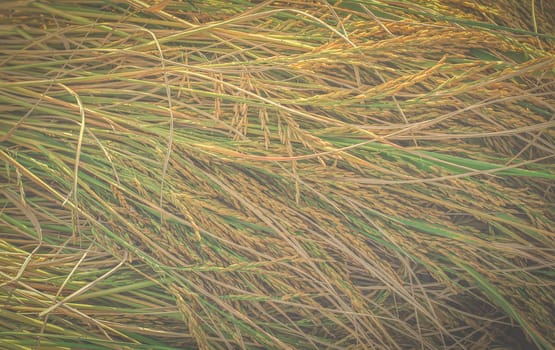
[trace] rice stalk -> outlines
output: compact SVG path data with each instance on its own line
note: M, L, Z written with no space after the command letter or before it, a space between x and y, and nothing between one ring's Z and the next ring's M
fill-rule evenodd
M0 342L8 349L57 348L112 349L355 349L554 348L554 277L553 154L555 83L553 4L544 2L434 0L430 1L157 1L29 1L10 2L0 13L0 157L2 161L0 196Z

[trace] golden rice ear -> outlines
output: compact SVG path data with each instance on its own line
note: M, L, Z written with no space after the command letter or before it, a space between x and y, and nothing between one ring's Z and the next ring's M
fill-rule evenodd
M498 0L374 1L120 0L3 1L0 16L0 347L8 349L452 349L551 349L555 343L553 269L555 247L553 206L555 81L555 2Z

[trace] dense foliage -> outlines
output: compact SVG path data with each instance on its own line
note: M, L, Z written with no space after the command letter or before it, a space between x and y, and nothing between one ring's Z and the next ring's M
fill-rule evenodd
M555 275L553 130L555 109L554 2L544 1L381 0L341 1L168 1L34 0L4 2L0 11L0 344L7 349L67 348L94 349L377 349L550 348L554 347Z

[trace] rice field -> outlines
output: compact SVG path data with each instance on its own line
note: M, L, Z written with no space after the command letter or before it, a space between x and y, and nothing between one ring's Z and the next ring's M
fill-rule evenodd
M0 348L11 349L555 349L555 165L555 3L551 1L376 0L208 1L169 0L26 0L2 2L0 21Z

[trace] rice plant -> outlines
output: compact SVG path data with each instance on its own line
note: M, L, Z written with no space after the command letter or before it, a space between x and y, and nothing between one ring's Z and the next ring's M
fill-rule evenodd
M546 349L555 348L555 246L554 221L555 3L548 1L376 0L266 1L31 0L3 2L0 17L0 342L4 349Z

